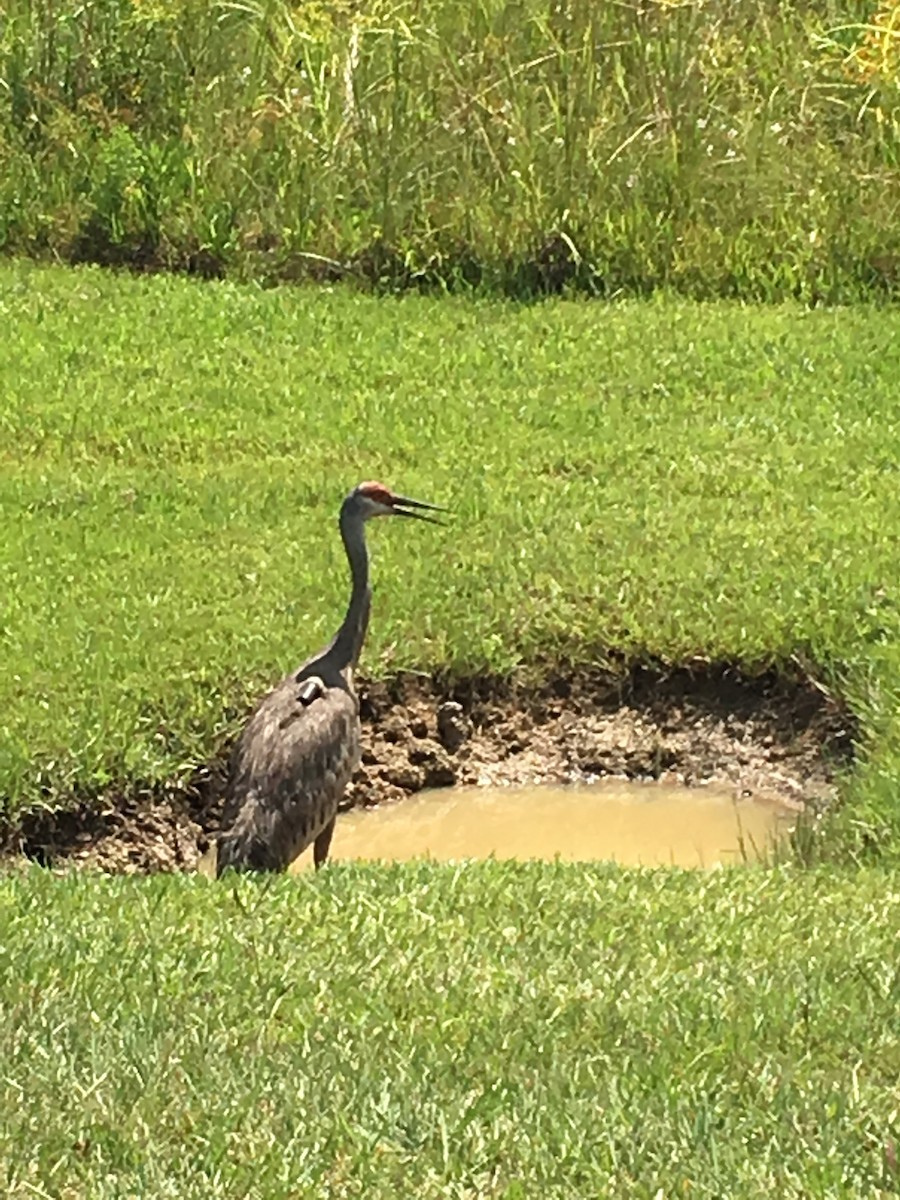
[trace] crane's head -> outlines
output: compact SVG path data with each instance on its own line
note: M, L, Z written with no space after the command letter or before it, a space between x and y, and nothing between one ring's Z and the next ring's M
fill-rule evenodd
M439 506L397 495L384 485L375 481L366 481L358 485L344 503L352 506L363 520L381 516L395 516L408 517L440 524L441 522L416 510L447 511Z

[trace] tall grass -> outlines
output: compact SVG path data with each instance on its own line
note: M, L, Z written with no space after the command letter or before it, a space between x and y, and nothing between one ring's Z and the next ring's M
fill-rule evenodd
M900 277L900 95L890 33L871 23L878 6L829 0L798 4L775 0L639 0L617 4L592 0L380 0L293 4L278 0L10 0L0 21L0 241L8 251L274 279L358 274L389 286L470 284L521 293L570 287L606 294L674 287L692 295L836 300L894 292Z

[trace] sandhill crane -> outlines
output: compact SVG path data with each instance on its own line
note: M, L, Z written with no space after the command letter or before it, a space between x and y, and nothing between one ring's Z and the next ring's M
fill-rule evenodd
M364 522L373 517L399 516L440 523L417 510L445 511L441 507L398 496L377 481L361 482L344 500L340 510L339 527L351 571L351 594L344 621L330 644L286 677L263 698L250 717L233 751L223 825L218 841L217 875L229 867L245 871L282 871L312 842L316 870L326 861L340 799L360 759L360 726L353 677L367 629L371 596Z

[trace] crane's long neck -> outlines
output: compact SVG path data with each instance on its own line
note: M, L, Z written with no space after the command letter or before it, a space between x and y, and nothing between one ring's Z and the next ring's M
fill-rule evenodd
M369 616L371 597L369 582L369 567L363 520L359 515L342 506L339 521L339 527L350 567L352 583L350 599L344 620L332 644L331 653L335 665L340 671L349 666L356 667L366 634Z

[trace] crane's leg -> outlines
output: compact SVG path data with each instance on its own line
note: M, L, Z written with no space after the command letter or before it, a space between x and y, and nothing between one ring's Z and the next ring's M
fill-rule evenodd
M327 858L334 830L336 817L333 817L330 822L326 825L316 838L314 842L314 864L316 871L324 864Z

